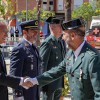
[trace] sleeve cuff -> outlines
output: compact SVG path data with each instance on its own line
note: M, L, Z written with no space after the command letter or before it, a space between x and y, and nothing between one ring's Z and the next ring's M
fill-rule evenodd
M22 76L19 84L20 85L22 86L24 80Z
M37 78L32 78L32 83L38 85L39 85Z

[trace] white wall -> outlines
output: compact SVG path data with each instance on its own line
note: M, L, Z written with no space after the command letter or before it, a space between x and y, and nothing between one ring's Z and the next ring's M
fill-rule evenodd
M74 0L74 9L75 9L81 5L82 3L83 5L83 0Z

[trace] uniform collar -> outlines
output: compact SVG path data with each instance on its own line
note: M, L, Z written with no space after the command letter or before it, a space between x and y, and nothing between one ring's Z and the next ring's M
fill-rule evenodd
M57 38L53 35L51 34L52 39L55 41L55 39L58 43L58 38Z
M23 39L27 42L32 46L32 43L26 39L24 37Z
M77 58L81 51L81 50L85 43L85 41L83 41L79 47L74 51L75 58Z

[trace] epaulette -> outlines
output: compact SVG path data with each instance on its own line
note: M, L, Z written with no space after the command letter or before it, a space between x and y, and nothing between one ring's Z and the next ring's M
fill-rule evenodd
M52 39L49 39L48 42L50 45L53 45L53 43Z
M87 53L91 56L95 55L96 53L96 51L92 51L91 49L87 48Z

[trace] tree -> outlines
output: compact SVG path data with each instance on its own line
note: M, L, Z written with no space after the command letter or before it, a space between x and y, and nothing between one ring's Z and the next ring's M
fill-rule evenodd
M65 16L65 21L70 20L71 20L71 0L64 0L64 4Z
M14 13L14 8L13 10L14 6L12 4L11 0L6 0L6 4L5 2L4 4L2 0L0 0L0 14L2 18L6 19Z
M97 8L99 8L100 10L100 0L97 0L96 7Z
M97 0L96 6L95 15L100 15L100 0Z
M92 7L88 2L85 2L85 3L81 5L76 9L72 12L72 17L75 18L80 17L80 16L84 18L84 19L88 21L91 20L92 16L96 13L95 12Z
M48 17L53 16L56 14L52 11L45 11L42 9L41 8L40 20L43 21L47 19ZM33 10L28 10L28 20L29 20L37 19L37 10L35 6ZM18 15L18 20L21 21L25 20L26 18L26 10L22 10L21 12L16 12L16 15Z

